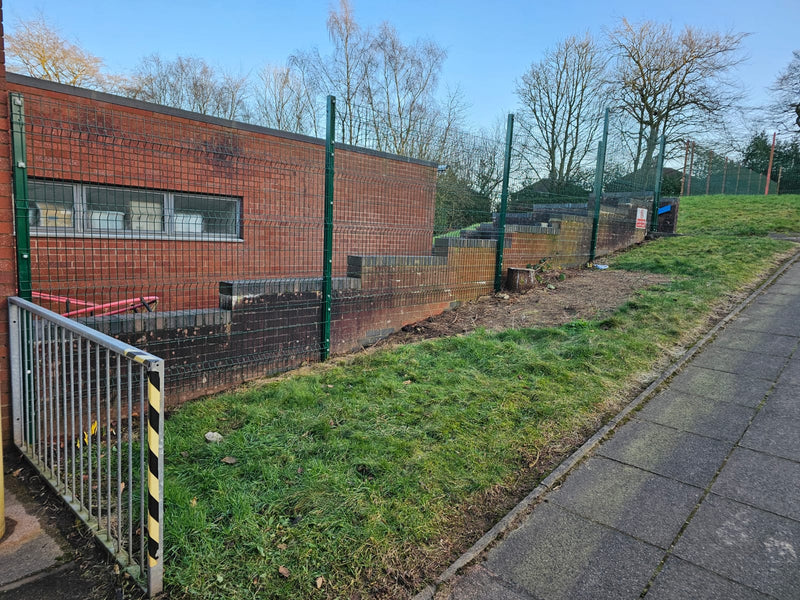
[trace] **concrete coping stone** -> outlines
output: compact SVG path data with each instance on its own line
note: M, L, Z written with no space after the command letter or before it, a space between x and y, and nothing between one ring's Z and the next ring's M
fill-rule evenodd
M180 311L155 311L151 313L131 313L81 318L77 321L109 335L115 335L156 330L189 328L205 326L225 325L231 323L231 316L228 311L215 308L208 309L196 309Z
M348 269L350 266L357 267L384 267L388 266L395 267L418 266L444 266L447 264L445 260L438 256L420 256L386 255L350 255L347 259Z
M560 223L557 224L551 223L550 224L541 226L523 225L506 225L506 232L508 233L537 234L556 235L560 232Z
M558 219L551 219L551 223L560 222L573 222L586 223L590 224L594 221L592 217L585 217L574 215L570 215L564 214Z
M233 297L267 295L274 295L286 293L318 292L322 290L322 277L312 278L285 278L225 281L219 282L219 292L221 297ZM332 287L333 291L360 289L361 283L359 279L351 277L332 277Z
M567 202L563 203L547 203L541 204L537 203L531 205L534 212L545 210L570 209L583 209L587 208L588 202L584 201L585 202L571 203ZM511 214L524 215L529 213L508 213ZM495 215L499 215L499 213L492 213Z
M463 238L449 237L447 238L437 238L435 241L435 246L442 247L475 248L494 248L496 245L496 240L473 238Z

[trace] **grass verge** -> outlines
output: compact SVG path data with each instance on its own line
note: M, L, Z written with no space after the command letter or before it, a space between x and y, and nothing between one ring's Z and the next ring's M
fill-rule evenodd
M703 234L763 236L773 232L779 233L800 232L800 214L797 195L777 195L732 196L714 195L682 198L679 211L679 232L686 234Z
M493 490L512 487L554 448L565 452L585 433L614 413L646 377L681 345L695 339L716 307L762 276L792 244L764 237L730 235L744 223L737 211L726 226L724 214L714 211L717 234L667 238L643 245L610 260L613 268L656 272L671 276L673 282L642 291L609 317L593 321L577 321L558 328L510 330L494 334L483 331L364 354L309 369L256 386L190 403L171 417L166 425L165 575L172 598L330 598L397 597L408 594L464 548L463 530L484 510ZM687 199L680 205L683 230L703 232L707 209L702 199ZM788 215L773 227L763 214L752 226L752 232L790 227L796 216ZM205 444L206 431L220 431L223 443ZM782 198L799 213L800 197Z

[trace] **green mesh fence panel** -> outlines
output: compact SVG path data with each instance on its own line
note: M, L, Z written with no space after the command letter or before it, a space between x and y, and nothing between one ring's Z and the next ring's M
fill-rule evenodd
M104 95L78 93L65 86L47 90L18 85L25 99L28 160L32 287L36 302L164 358L167 395L173 402L227 388L242 381L320 359L322 348L325 140L236 123ZM461 131L429 119L407 120L336 102L330 340L332 355L370 345L400 328L493 292L505 131L492 135ZM541 176L547 168L527 151L523 137L513 139L503 268L572 267L588 262L594 211L593 187L595 156L591 151L568 179ZM599 257L644 239L655 179L652 165L633 169L620 144L610 141L596 248Z
M764 194L767 184L767 173L758 173L748 168L740 162L732 159L712 149L694 142L686 142L683 151L684 172L681 185L681 195L690 196L722 194L729 195L753 195ZM769 194L776 194L778 190L776 172L769 181Z

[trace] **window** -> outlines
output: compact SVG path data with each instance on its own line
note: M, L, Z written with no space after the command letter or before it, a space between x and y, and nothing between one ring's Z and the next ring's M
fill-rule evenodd
M75 209L73 185L51 182L29 181L28 191L31 198L36 200L29 203L29 217L31 226L40 227L74 228Z
M33 234L60 231L77 233L143 237L163 237L215 239L220 238L240 238L241 199L235 198L95 185L36 180L29 180L29 216Z
M173 199L175 233L194 233L200 230L209 234L228 236L236 236L238 231L238 201L233 199L194 195L174 194Z
M134 189L117 188L94 186L84 186L85 202L88 219L89 230L111 231L164 232L164 194Z

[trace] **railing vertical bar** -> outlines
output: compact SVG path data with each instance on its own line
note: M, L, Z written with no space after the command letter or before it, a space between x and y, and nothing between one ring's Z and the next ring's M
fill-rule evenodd
M132 417L133 373L133 365L130 359L127 363L127 408L128 412L127 433L128 439L127 448L128 464L127 487L128 508L127 512L128 516L128 525L127 550L133 562L133 537L132 533L133 527L133 492L134 488L133 483L133 445L134 441Z
M59 444L59 448L63 448L63 476L64 494L66 495L69 484L69 472L68 457L69 453L68 430L68 403L67 380L66 332L63 328L59 328L61 352L59 364L61 376L61 398L59 406L60 412L62 416L62 426L61 431L63 435L62 441Z
M76 446L81 451L78 453L79 489L79 501L82 507L85 499L84 492L84 458L83 439L81 434L81 430L83 426L83 377L82 354L83 350L82 337L78 336L77 341L76 353L77 357L78 401L78 422L79 426L77 431Z
M58 491L62 492L61 485L62 481L61 477L61 397L60 374L62 369L60 369L60 329L57 325L53 325L53 362L52 366L53 378L52 397L53 399L52 410L54 414L54 430L53 428L55 451L55 464L54 477L58 484Z
M50 428L49 444L50 450L50 463L51 477L57 480L57 472L56 468L58 456L57 455L57 440L56 442L58 428L57 391L57 382L58 382L56 365L57 357L57 353L56 330L54 325L49 324L49 329L50 339L48 343L50 354L50 362L48 370L49 374L50 392L49 396Z
M105 397L106 437L106 498L107 502L106 513L106 533L109 539L111 539L111 520L113 503L112 500L112 480L111 476L112 466L112 459L111 452L112 448L111 435L111 395L112 391L111 378L111 373L110 350L105 348L105 388L104 393Z
M92 378L92 342L87 340L86 349L87 399L87 417L85 433L87 462L87 469L88 511L90 515L94 502L94 496L93 491L94 483L93 446L93 434L91 429L92 417L92 387L93 383Z
M16 384L12 384L12 415L21 414L22 421L17 428L15 423L15 438L27 446L29 441L28 427L30 422L28 391L27 376L31 364L28 360L27 351L28 342L26 332L27 313L16 306L9 304L10 316L10 323L17 322L18 326L18 334L12 342L10 356L12 363L12 378L15 374L13 361L17 362L16 370L17 378ZM19 387L18 392L14 390L15 385ZM20 412L14 412L14 408L18 408ZM15 333L12 328L11 333Z
M45 372L48 384L48 392L46 396L47 409L49 420L48 437L47 435L48 458L47 465L51 476L53 476L54 454L53 444L54 430L54 418L53 411L54 407L53 374L53 339L52 324L47 322L47 349L48 359Z
M119 354L115 354L116 358L116 407L117 411L116 426L117 448L117 466L116 489L117 502L116 507L117 521L116 541L117 551L121 550L123 537L122 536L122 522L123 518L122 501L123 486L122 453L122 415L121 411L122 397L121 358Z
M102 430L101 421L101 411L100 346L95 343L95 408L96 436L95 440L96 464L97 471L96 484L97 489L96 495L98 527L102 527L102 517L103 513L102 506L103 485L102 476L101 437Z
M36 441L35 432L33 428L38 420L35 414L36 391L33 384L35 374L34 369L33 352L34 346L32 324L32 315L26 311L20 310L24 324L25 338L25 342L22 349L24 354L24 363L22 366L22 371L25 383L25 406L27 419L23 424L24 429L23 434L26 441L26 446L29 450Z
M75 368L74 351L75 341L73 333L69 331L69 348L70 382L70 437L69 441L71 469L71 491L72 501L75 502L77 498L77 494L76 465L77 461L75 452L76 446L76 426L75 385Z
M43 464L49 469L50 462L49 459L52 449L50 442L50 429L49 425L51 416L50 409L50 368L49 323L42 321L42 333L43 337L42 346L43 357L42 366L43 391L42 398L42 402L44 415L43 430L43 450L41 458Z
M26 386L22 383L24 381L27 364L24 355L25 342L24 329L24 313L15 305L9 303L9 356L11 371L11 400L13 424L13 440L18 444L25 445L26 441L25 433L27 421L25 390Z
M41 356L39 375L41 382L40 388L41 420L40 450L38 458L46 467L47 463L48 444L47 446L48 419L47 396L48 392L47 377L47 335L46 322L39 321L40 352Z
M44 360L43 334L41 321L38 317L34 317L35 321L35 335L36 339L35 344L36 365L35 370L36 387L37 419L37 439L36 450L34 454L37 459L40 459L44 448L43 443L44 433L44 425L46 418L44 411L43 400L44 387L43 380L42 371Z
M55 396L55 402L54 407L56 418L56 463L57 467L56 474L56 479L59 485L58 490L63 495L64 491L65 479L63 475L62 453L62 449L64 445L63 438L63 402L64 398L63 377L64 370L62 367L63 358L62 353L62 341L63 331L58 325L54 326L55 340L54 346L55 354L54 370L55 378L54 384Z
M24 378L24 374L26 367L23 357L24 342L22 315L19 307L9 303L8 308L9 338L9 356L11 387L12 438L15 443L24 445L26 417L25 410L24 386L21 382ZM0 507L0 518L4 518L4 510ZM4 521L0 528L3 532L5 527ZM4 478L0 474L0 482Z

